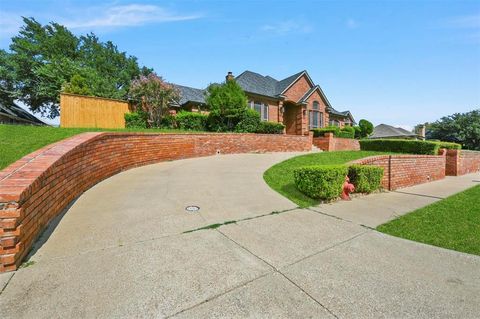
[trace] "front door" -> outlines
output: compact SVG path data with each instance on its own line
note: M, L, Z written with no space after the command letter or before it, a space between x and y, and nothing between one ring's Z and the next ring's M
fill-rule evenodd
M292 104L288 104L285 106L285 110L283 116L283 120L286 130L286 134L296 135L296 128L297 106Z

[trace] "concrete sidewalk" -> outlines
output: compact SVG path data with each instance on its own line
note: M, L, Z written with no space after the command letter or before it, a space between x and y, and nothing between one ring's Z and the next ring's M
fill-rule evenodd
M307 209L297 209L294 204L268 188L262 179L263 171L273 164L297 154L243 154L211 157L158 164L127 171L98 184L79 198L62 218L42 237L30 259L34 263L15 272L0 275L0 318L99 318L123 317L234 318L386 318L477 318L480 310L480 257L413 242L378 233L370 228L397 216L479 183L479 174L454 178L388 193L382 193ZM216 228L185 233L190 230L212 224L245 218L249 219ZM199 213L185 212L186 205L200 205Z
M356 197L351 201L341 201L328 204L323 204L310 209L333 216L362 225L374 228L388 221L417 209L425 206L476 185L480 185L480 174L475 173L456 177L448 176L444 179L397 190L396 191L372 194L367 196Z

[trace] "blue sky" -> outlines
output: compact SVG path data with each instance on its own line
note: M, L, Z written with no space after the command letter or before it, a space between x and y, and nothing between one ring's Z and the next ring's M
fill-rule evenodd
M151 67L170 82L202 88L211 82L222 81L227 71L232 71L236 74L249 70L281 79L299 71L306 69L315 82L320 85L334 107L340 110L350 109L357 119L366 118L377 124L384 123L408 127L456 112L463 112L480 107L480 1L244 1L14 1L0 0L0 47L6 49L21 23L20 16L32 16L42 23L53 21L66 24L76 35L92 31L103 40L112 40L120 49L138 57L141 64Z

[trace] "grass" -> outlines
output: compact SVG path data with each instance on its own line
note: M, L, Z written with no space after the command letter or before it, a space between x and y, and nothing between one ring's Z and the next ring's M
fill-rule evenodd
M459 193L425 207L421 208L382 225L378 226L376 230L395 236L432 245L471 254L480 255L480 185L478 185Z
M386 153L370 151L340 151L338 152L322 152L298 156L279 163L269 168L264 174L264 179L269 186L276 191L289 199L301 207L308 207L318 205L320 201L309 197L300 192L295 186L293 173L294 169L302 166L315 165L343 164L353 160L375 155L387 154Z
M158 132L193 133L190 131L186 131L167 129L109 129L75 128L63 128L43 126L4 125L0 125L0 170L26 155L44 146L75 135L86 132L110 131L127 132Z

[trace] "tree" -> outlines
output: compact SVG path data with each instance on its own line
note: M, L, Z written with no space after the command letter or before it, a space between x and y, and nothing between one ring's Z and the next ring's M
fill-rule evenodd
M179 99L179 92L170 84L164 81L163 78L152 72L146 76L143 75L135 79L131 82L129 91L132 98L137 101L137 110L145 112L149 115L147 121L149 127L159 127L163 118L168 115L169 105L171 102Z
M437 139L442 141L453 142L461 144L463 148L473 150L480 150L480 108L472 111L464 113L456 113L452 115L444 117L433 123L427 124L426 131L426 135L427 139Z
M211 84L207 89L206 103L210 111L208 121L209 129L215 131L233 131L238 123L243 119L248 107L248 102L247 97L241 87L233 80L228 80L224 83L220 84Z
M0 50L0 105L12 105L14 102L14 86L13 71L13 67L10 60L9 55L5 50Z
M369 136L373 131L373 124L367 120L363 119L362 119L359 121L360 135L361 138L365 138Z
M86 90L97 96L112 98L123 99L127 97L130 81L141 74L147 74L152 70L144 68L140 69L136 57L127 56L125 52L120 52L112 42L102 43L93 33L78 38L65 27L53 22L47 25L42 25L33 18L23 18L24 23L18 35L12 38L9 53L0 52L0 60L7 59L8 68L1 68L0 72L8 71L9 85L9 98L18 99L28 105L33 112L39 112L52 118L59 114L59 97L62 87L68 87L73 78L78 83L81 77ZM4 83L0 83L3 92Z

